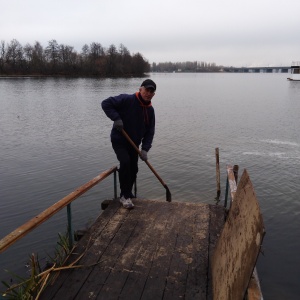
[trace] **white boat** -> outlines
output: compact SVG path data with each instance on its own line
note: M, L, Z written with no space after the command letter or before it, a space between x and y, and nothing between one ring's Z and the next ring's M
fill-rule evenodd
M288 80L293 81L300 81L300 61L295 61L297 62L292 62L291 69L291 77L287 78Z

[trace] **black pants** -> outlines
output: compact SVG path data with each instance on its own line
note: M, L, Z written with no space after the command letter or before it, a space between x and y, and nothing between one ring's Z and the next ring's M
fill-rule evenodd
M124 196L126 199L132 197L132 191L133 185L136 179L138 171L138 154L134 148L129 144L120 144L112 143L112 146L120 163L119 174L119 179L121 192L120 196Z

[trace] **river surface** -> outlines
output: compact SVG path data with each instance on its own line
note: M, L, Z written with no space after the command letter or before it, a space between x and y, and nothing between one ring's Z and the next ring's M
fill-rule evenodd
M156 131L153 146L148 155L150 162L169 187L173 200L213 203L216 196L215 147L220 148L221 188L221 201L225 197L226 164L238 164L241 176L243 170L247 169L254 187L263 215L266 233L263 244L263 251L258 260L258 268L264 299L300 299L300 201L299 197L300 181L299 171L300 163L300 82L287 82L288 74L177 74L152 74L148 75L157 83L157 91L152 103L156 112ZM105 115L101 108L101 101L111 95L136 92L143 79L139 78L121 79L1 78L0 83L0 239L103 171L118 164L111 147L109 136L112 123ZM0 279L11 279L4 269L20 274L27 271L26 264L31 253L38 253L41 260L47 260L58 240L58 232L65 233L67 218L65 209L0 255ZM113 177L110 177L73 203L74 230L88 227L99 214L102 200L111 199L113 195ZM138 195L147 198L165 200L165 190L144 163L139 162Z

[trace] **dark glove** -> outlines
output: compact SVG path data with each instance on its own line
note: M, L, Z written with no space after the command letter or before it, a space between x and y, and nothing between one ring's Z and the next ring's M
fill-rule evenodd
M113 125L113 129L114 128L120 131L123 129L123 121L120 119L116 120L115 120Z
M143 150L141 150L140 158L144 161L146 161L148 159L147 156L147 151Z

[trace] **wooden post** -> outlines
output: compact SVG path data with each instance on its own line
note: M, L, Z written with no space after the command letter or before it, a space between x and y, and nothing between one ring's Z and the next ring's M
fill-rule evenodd
M233 169L235 168L230 165L227 165L227 169L228 179L230 189L231 199L231 204L234 200L235 194L237 189L237 185Z
M217 196L216 200L219 200L221 192L220 181L220 174L219 157L219 148L215 148L216 164L216 174L217 190Z
M238 165L234 165L233 167L233 171L236 183L237 186L238 183L238 176L239 166Z

